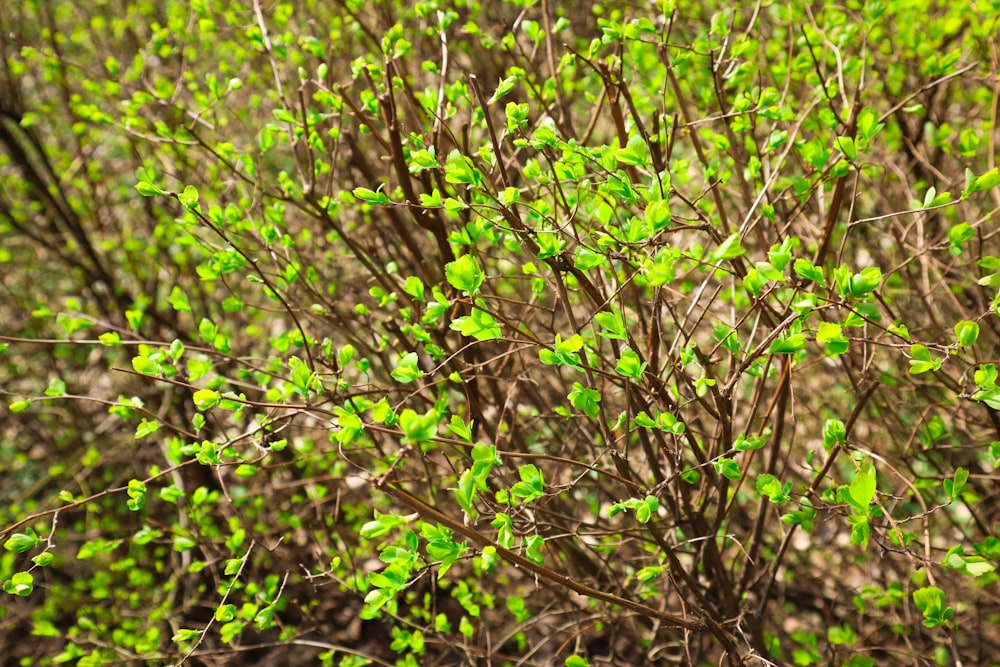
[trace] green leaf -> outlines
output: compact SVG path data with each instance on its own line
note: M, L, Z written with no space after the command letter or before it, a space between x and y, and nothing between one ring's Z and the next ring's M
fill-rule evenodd
M9 594L25 597L31 594L33 590L33 575L29 572L17 572L8 580L3 583L3 590Z
M636 134L630 137L625 148L618 149L616 153L616 159L622 164L632 166L642 166L646 165L649 159L648 148L642 137Z
M866 514L854 514L847 517L848 522L851 527L850 544L866 549L869 545L871 528L869 518Z
M877 267L867 267L857 274L852 275L847 282L845 288L841 290L841 295L847 297L860 298L875 290L881 283L883 276L881 270Z
M647 366L646 362L642 362L638 354L630 348L627 347L622 350L620 359L616 367L616 372L623 376L637 380L641 380L644 372Z
M942 363L941 359L933 359L927 347L921 344L913 344L910 348L911 359L909 361L909 374L914 375L921 374L930 371L940 369Z
M139 356L132 359L132 367L137 373L154 376L159 374L160 368L158 364L147 357L143 356Z
M836 148L849 160L854 161L857 157L857 148L853 138L849 136L841 136L835 142Z
M944 488L950 499L953 501L959 498L966 484L969 477L969 471L963 467L959 467L955 472L953 479L946 479L943 483Z
M456 149L451 152L447 159L445 169L445 179L448 183L457 184L464 184L473 186L477 186L481 184L483 179L482 173L474 166L471 160L467 156L463 155Z
M544 564L544 555L542 548L544 545L544 538L539 535L531 535L525 542L525 557L533 563L540 565Z
M434 145L428 148L416 150L411 152L407 161L409 173L418 174L426 170L439 168L439 164L436 158Z
M829 419L824 422L823 433L824 444L828 451L834 446L839 444L843 445L846 439L846 427L843 421L838 419Z
M841 645L846 646L856 643L858 638L854 630L850 627L846 625L838 626L834 625L827 629L827 637L829 642L833 645Z
M954 325L954 330L957 343L961 347L970 347L974 345L978 338L980 331L979 323L973 321L963 320Z
M144 181L139 181L135 187L139 194L145 197L162 195L166 193L154 184Z
M734 481L738 481L741 477L741 472L738 464L735 460L728 458L720 458L714 464L715 470L728 479Z
M497 339L502 336L502 331L493 316L484 310L486 303L478 299L475 306L470 315L457 318L450 323L449 328L459 332L465 336L473 337L480 341Z
M179 200L184 207L193 210L198 207L199 195L197 188L192 185L187 185L184 189L178 196Z
M645 209L644 214L646 221L654 232L658 232L665 228L669 225L671 218L671 212L668 202L664 200L656 200L648 203Z
M357 187L351 193L359 200L372 205L383 205L391 203L389 197L384 193L380 191L374 191L370 189L361 187Z
M470 255L464 255L445 265L445 272L448 283L465 294L472 296L477 295L485 277L483 272L477 260Z
M374 540L383 537L388 534L395 528L405 523L406 519L398 515L382 514L375 509L375 519L364 524L358 533L365 539Z
M748 436L744 434L739 434L733 444L733 449L738 452L741 451L751 451L760 449L764 447L766 443L766 438L759 436Z
M875 496L876 488L876 472L873 464L869 461L865 461L855 475L855 477L848 489L848 495L847 500L855 510L867 513L868 508Z
M627 340L627 336L624 319L621 312L616 309L609 311L602 311L597 313L594 317L595 322L602 328L597 334L604 338L615 340Z
M821 322L819 325L816 338L817 342L825 343L835 339L841 336L842 329L839 324L827 322Z
M473 505L475 498L477 489L473 473L471 469L466 469L462 474L459 479L458 487L453 492L459 505L469 517L474 518L478 516L478 512Z
M102 345L110 347L121 346L122 344L122 340L119 332L107 332L99 336L99 339Z
M423 281L419 278L415 276L409 276L406 279L403 289L408 294L418 301L425 301L425 287Z
M791 489L791 483L782 484L774 475L764 473L758 476L755 485L756 490L762 495L768 498L771 502L778 504L785 502L789 499L788 493Z
M29 528L26 533L13 533L4 544L4 549L16 553L22 553L36 547L42 543L41 539L33 530Z
M400 359L396 368L391 371L391 376L398 381L405 384L414 381L423 377L424 373L418 366L418 355L414 352L409 352Z
M49 551L45 551L35 556L31 559L34 564L40 567L44 567L50 565L54 561L55 557L53 553Z
M404 409L399 417L399 425L405 436L405 442L409 444L417 444L429 441L436 436L440 417L437 411L433 410L421 415L410 409Z
M773 354L792 354L804 348L807 343L807 339L805 335L801 333L796 333L787 336L776 338L770 345L768 351Z
M952 253L957 255L961 254L963 245L974 238L976 233L974 228L967 222L961 222L949 228L948 235L949 241L952 247Z
M793 270L796 274L805 279L816 283L822 286L826 284L825 276L822 268L815 266L810 260L803 258L797 258L793 264Z
M487 102L487 106L491 106L497 102L513 90L517 82L518 78L514 76L510 76L500 80L498 86Z
M472 432L471 423L467 424L459 415L453 415L448 426L449 430L460 439L466 442L472 442Z
M511 495L523 504L528 503L544 495L544 479L540 470L534 464L524 464L517 469L521 480L513 485L510 490Z
M214 615L215 621L225 623L233 620L236 616L236 606L232 604L224 604L217 608Z
M241 634L245 626L245 625L242 621L234 620L223 625L220 629L220 639L225 643L230 643Z
M996 167L976 178L975 179L972 186L972 192L978 192L993 188L1000 184L1000 171Z
M827 322L821 322L819 325L816 338L817 342L825 344L827 353L832 356L837 356L846 352L850 345L849 341L842 333L842 328L839 324Z
M554 344L554 350L543 349L539 350L539 358L545 365L563 365L573 367L579 367L580 363L580 355L577 353L583 345L583 339L579 334L575 334L564 341L557 332Z
M127 503L127 505L131 511L137 511L141 509L145 506L145 501L147 488L146 483L140 480L132 479L127 486L127 494L130 499Z
M747 251L742 246L740 240L740 235L737 233L733 233L726 238L718 247L713 250L708 259L713 263L717 263L721 261L734 259L744 254Z
M595 420L598 416L600 411L599 404L601 400L600 393L596 390L585 387L580 382L573 382L573 389L568 396L572 406L584 412L590 418Z
M204 411L216 406L219 402L221 397L218 391L203 389L195 392L193 396L193 401L198 409Z
M914 591L912 595L915 605L924 617L923 624L928 627L937 627L945 624L954 614L954 610L946 606L946 599L944 591L934 586L920 588Z
M654 496L647 496L644 500L640 502L636 508L636 519L641 524L646 524L655 515L659 508L659 500Z

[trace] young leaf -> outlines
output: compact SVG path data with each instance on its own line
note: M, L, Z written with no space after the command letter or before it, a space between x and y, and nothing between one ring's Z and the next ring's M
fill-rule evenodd
M957 343L961 347L970 347L974 345L979 336L980 328L978 323L973 321L963 320L954 325L954 330Z
M476 259L470 255L464 255L449 263L445 267L446 280L455 288L461 290L464 294L472 296L477 294L485 276Z
M195 392L193 396L193 400L196 406L199 410L204 411L216 406L219 402L221 397L219 392L207 389L203 389Z
M869 461L865 461L855 475L855 477L848 489L848 495L847 500L856 511L861 512L867 512L869 506L874 498L876 490L876 472L873 464Z

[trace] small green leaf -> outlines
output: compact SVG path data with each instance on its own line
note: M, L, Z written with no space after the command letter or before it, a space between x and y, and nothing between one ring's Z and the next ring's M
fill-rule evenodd
M199 195L197 188L193 185L189 185L184 188L184 190L177 196L182 205L189 209L194 209L198 207Z
M923 624L928 627L937 627L945 624L954 615L954 610L946 605L946 599L944 591L939 588L931 586L920 588L914 591L912 595L915 604L924 617Z
M17 572L8 580L3 583L3 590L9 594L24 597L30 595L33 590L33 575L29 572Z
M466 294L473 296L478 293L485 276L477 260L470 255L464 255L445 265L445 272L447 280L452 286Z
M657 232L667 227L671 219L671 212L668 202L664 200L656 200L648 203L645 209L644 215L653 232Z
M972 186L972 192L978 192L993 188L1000 184L1000 170L996 167L976 178L975 179Z
M739 434L736 439L733 445L733 449L736 451L751 451L760 449L764 447L766 443L766 438L759 436L748 436L744 434Z
M624 319L621 312L616 309L611 311L602 311L597 313L594 317L595 322L601 327L601 331L597 332L599 336L609 339L618 340L627 340L627 336Z
M596 390L585 387L580 382L573 382L573 389L568 396L571 403L574 407L584 412L590 418L595 420L598 416L600 411L599 404L601 400L601 394Z
M932 370L938 370L941 366L941 360L932 357L927 347L921 344L913 344L910 348L911 359L909 361L909 373L912 375L922 374Z
M471 424L467 424L459 415L453 415L448 426L449 430L460 439L466 442L472 442L472 433Z
M418 355L414 352L410 352L403 356L400 360L397 367L391 371L391 376L398 381L405 384L416 380L423 377L424 373L418 366Z
M138 373L145 375L159 375L159 365L147 357L143 356L139 356L132 359L132 368Z
M514 75L500 80L499 84L493 94L487 102L487 105L491 106L497 102L513 90L518 79Z
M163 195L164 191L152 183L144 181L139 181L135 187L139 194L145 197Z
M102 345L110 347L121 346L122 342L120 334L114 331L112 332L108 332L100 335L99 339Z
M838 626L834 625L827 629L827 637L829 642L833 645L853 645L858 639L857 635L853 629L846 625Z
M217 608L214 617L216 621L225 623L233 620L236 616L236 606L232 604L224 604Z
M791 489L791 482L783 484L773 475L764 473L758 476L755 485L756 490L762 495L767 497L772 502L778 504L785 502L789 499L788 493Z
M203 389L195 392L193 396L193 401L198 409L204 411L216 406L219 402L221 397L219 392L207 389Z
M793 269L796 274L805 279L816 283L822 286L826 284L825 276L822 268L815 266L810 260L803 258L797 258L793 264Z
M503 335L499 325L491 314L484 310L486 303L478 299L470 315L457 318L450 323L449 328L459 332L463 335L475 338L480 341L498 339Z
M411 409L405 409L400 414L399 425L405 436L405 442L409 444L419 444L429 441L437 435L437 430L440 417L434 409L422 415Z
M50 565L54 561L55 557L53 553L49 551L45 551L37 555L32 558L32 562L36 565L40 567L44 567Z
M357 187L351 193L359 200L369 204L378 205L390 204L390 200L387 195L380 191L374 191L370 189L361 187Z
M967 320L962 320L954 326L955 335L957 342L960 347L970 347L974 345L978 338L980 330L979 323Z
M865 461L855 475L855 477L848 489L848 495L847 500L852 506L856 510L860 512L867 512L868 508L875 496L876 488L876 472L873 464L869 461Z
M715 263L726 260L734 259L742 255L746 252L742 246L740 240L740 235L737 233L733 233L724 240L709 256L709 261Z
M735 460L728 458L721 458L715 462L714 466L717 472L732 481L738 481L741 477L741 472L738 464Z
M4 544L4 548L15 553L22 553L38 546L42 541L35 531L29 528L26 533L13 533Z
M616 157L619 163L631 166L643 166L649 161L648 148L643 138L637 134L630 137L625 148L618 149L616 153Z
M857 157L857 148L853 138L848 136L842 136L837 139L835 143L837 149L849 160L854 161Z
M638 354L630 348L627 347L622 350L620 359L616 367L616 372L621 375L627 377L640 381L647 366L646 362L642 362Z
M969 477L969 471L963 467L959 467L955 472L953 479L946 479L943 484L945 491L951 500L953 501L959 498L966 484Z
M406 278L403 290L417 301L425 301L425 287L423 281L419 278L415 276L410 276Z
M792 354L805 347L807 340L806 336L801 333L797 333L775 339L770 345L768 351L773 354Z

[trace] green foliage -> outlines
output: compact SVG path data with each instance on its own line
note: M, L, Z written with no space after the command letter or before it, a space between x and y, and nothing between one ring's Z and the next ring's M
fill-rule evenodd
M311 664L666 664L665 645L695 664L874 664L878 660L959 662L997 653L996 614L982 590L996 582L1000 388L994 351L1000 344L1000 249L993 223L1000 177L994 163L996 6L896 1L839 4L627 3L479 2L129 3L126 10L58 1L13 3L2 12L4 76L0 77L0 255L6 291L0 305L0 377L7 413L0 423L2 654L9 664L174 664L216 661Z

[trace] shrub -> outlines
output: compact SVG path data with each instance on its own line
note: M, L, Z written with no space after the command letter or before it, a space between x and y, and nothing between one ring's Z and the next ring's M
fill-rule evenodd
M891 2L797 5L583 3L577 11L551 3L398 2L132 3L121 9L44 1L10 8L2 22L6 71L0 101L0 230L5 279L2 387L9 399L0 454L9 501L2 514L3 652L10 664L440 664L769 664L984 663L995 653L996 474L1000 436L997 359L1000 267L997 233L995 7Z

